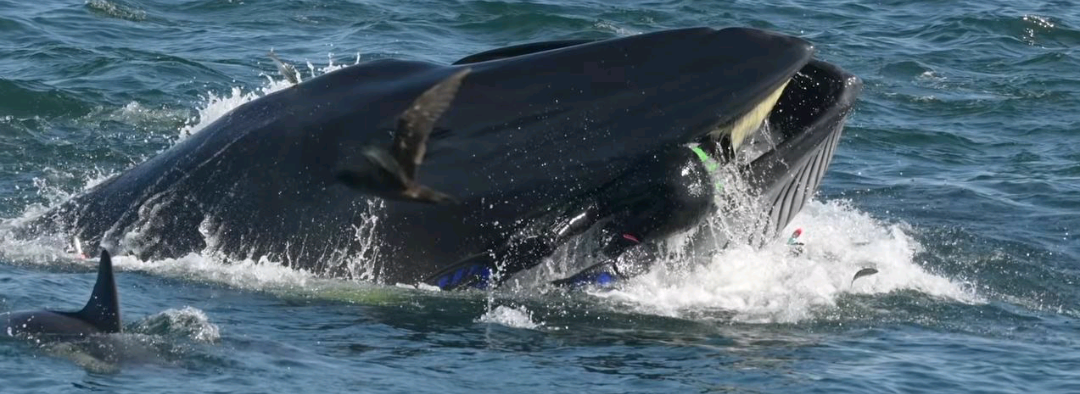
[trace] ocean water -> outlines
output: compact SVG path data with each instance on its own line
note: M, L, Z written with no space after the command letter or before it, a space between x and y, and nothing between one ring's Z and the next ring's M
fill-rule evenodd
M0 340L0 393L128 392L132 393L405 392L829 392L1080 392L1080 4L1072 1L735 1L363 1L113 0L23 2L0 0L0 214L6 224L23 220L161 151L240 104L286 86L265 54L272 49L309 77L360 61L390 57L444 62L494 47L542 40L615 37L688 26L753 26L801 36L816 44L817 55L862 77L866 85L819 193L790 226L804 229L805 254L793 256L781 240L758 248L732 246L700 264L665 266L612 291L546 292L522 282L495 292L448 293L320 278L264 260L222 261L196 254L158 262L116 257L125 333L118 336L115 361L88 358L96 343L41 344ZM94 283L94 264L47 245L18 242L0 233L0 310L81 307ZM852 273L869 265L880 273L852 282Z

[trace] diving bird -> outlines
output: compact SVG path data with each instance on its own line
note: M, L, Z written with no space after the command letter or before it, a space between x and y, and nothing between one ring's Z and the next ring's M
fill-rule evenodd
M278 58L275 53L271 50L268 55L275 63L277 67L280 74L288 81L293 85L299 84L299 80L298 73L294 66L283 61Z
M387 199L437 204L453 202L453 198L446 194L432 189L420 184L417 179L419 167L423 161L429 136L436 122L449 107L461 84L464 77L470 72L470 68L465 68L448 77L423 93L399 116L393 140L389 150L375 146L368 146L362 151L370 166L354 169L344 169L339 172L338 179L349 187Z
M1 335L16 337L47 339L68 339L83 338L92 335L118 333L122 330L120 316L119 302L110 255L106 250L102 250L98 270L97 280L87 304L80 311L70 312L43 310L12 312L0 314Z

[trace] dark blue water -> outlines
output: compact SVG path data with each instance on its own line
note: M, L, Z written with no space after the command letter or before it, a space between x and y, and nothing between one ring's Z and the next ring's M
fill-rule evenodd
M780 1L416 1L145 1L29 2L0 0L0 216L18 222L160 151L239 104L284 86L265 53L272 49L311 77L345 64L389 57L444 62L493 47L541 40L614 37L687 26L753 26L805 37L816 44L819 56L861 76L867 85L819 194L791 226L804 228L807 253L793 258L781 244L721 251L710 263L681 270L662 268L612 292L546 293L524 283L493 293L454 294L315 278L268 261L220 261L200 254L163 262L116 258L125 326L115 363L86 358L95 343L50 345L0 341L0 392L591 392L1080 392L1080 106L1080 5L1074 2ZM92 265L44 242L20 243L0 234L0 309L76 308L86 301L94 277ZM881 272L850 284L851 273L869 264Z

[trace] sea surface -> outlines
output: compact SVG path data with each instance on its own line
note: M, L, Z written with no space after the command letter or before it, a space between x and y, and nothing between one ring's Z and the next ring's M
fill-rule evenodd
M810 393L1078 393L1080 387L1080 4L1074 1L921 0L608 1L586 0L489 1L103 0L0 1L0 214L6 224L24 220L159 152L239 105L286 86L267 54L271 50L310 77L358 62L391 57L444 63L494 47L544 40L617 37L690 26L752 26L804 37L815 44L818 56L862 77L865 87L819 193L790 226L804 230L805 253L793 256L782 240L757 248L732 246L702 264L658 269L617 289L567 293L516 286L493 292L449 293L321 278L264 260L226 261L196 254L158 262L116 257L125 330L114 361L87 358L94 343L45 344L0 340L0 393L334 393L338 392L541 393L652 393L757 392ZM22 242L0 233L0 311L43 308L76 309L84 303L94 282L94 260L78 260L65 250ZM869 265L880 273L852 281L853 272Z

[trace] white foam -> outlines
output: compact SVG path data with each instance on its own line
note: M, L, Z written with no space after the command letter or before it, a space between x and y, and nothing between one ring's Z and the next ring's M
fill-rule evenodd
M198 109L196 116L188 120L185 126L181 128L179 132L181 140L196 133L237 107L261 97L292 86L290 82L279 75L264 75L267 81L266 85L259 87L254 90L245 92L243 88L236 86L232 87L228 93L221 94L211 91L206 94L204 107ZM334 64L333 55L329 53L327 66L318 67L306 61L310 76L314 78L319 75L329 73L348 66L350 64ZM354 64L360 64L360 57L358 53Z
M186 306L180 309L169 309L147 317L136 324L135 331L150 334L166 334L153 332L158 327L163 325L169 330L168 334L175 335L182 335L198 342L213 343L220 341L220 331L217 325L213 324L202 310L190 306Z
M612 32L621 37L624 37L634 35L641 34L641 31L635 29L619 26L609 21L598 21L593 24L594 28L602 30L606 30Z
M254 290L267 290L297 286L304 286L308 280L314 277L309 272L284 266L278 262L269 261L264 258L257 260L247 259L236 261L219 261L193 252L181 258L144 261L131 256L113 256L113 265L123 270L141 271L169 277L226 284L233 287Z
M706 264L679 269L668 264L613 290L598 290L590 292L595 296L630 304L642 312L673 316L698 316L707 311L725 311L724 317L743 322L794 322L812 317L816 309L835 306L837 298L843 293L882 294L898 290L915 290L934 296L965 302L980 302L977 296L965 290L964 285L926 271L914 258L921 246L906 233L903 225L885 225L839 201L822 202L812 201L795 219L786 234L798 227L803 228L804 254L794 255L791 246L780 240L758 249L747 246L736 246L720 251ZM864 267L875 267L880 273L852 281L853 275Z
M180 140L198 132L217 119L241 105L273 92L289 87L289 83L283 80L271 81L271 84L253 92L244 92L241 87L232 87L228 94L219 95L211 90L205 97L206 105L198 110L196 116L188 121L186 125L180 129Z
M542 327L543 323L534 321L533 318L527 308L523 306L516 307L502 306L500 305L480 316L476 321L482 323L498 324L514 328L535 329Z

